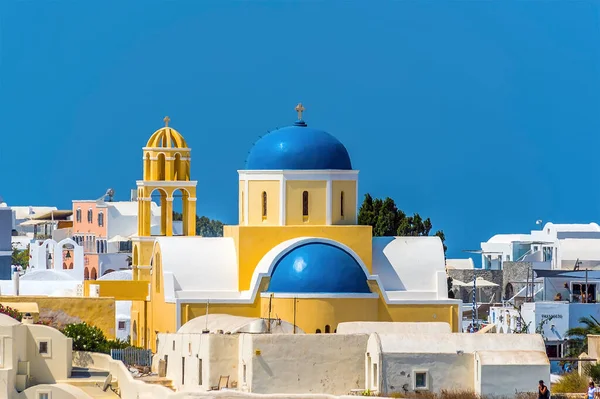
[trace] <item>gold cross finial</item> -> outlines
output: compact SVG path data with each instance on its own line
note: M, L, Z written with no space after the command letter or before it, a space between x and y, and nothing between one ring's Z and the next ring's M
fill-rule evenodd
M165 123L165 127L168 127L169 121L170 123L170 118L167 116L166 115L164 119L163 119Z
M302 104L303 103L297 103L299 104L295 107L295 111L297 111L298 115L298 120L301 121L302 119L302 114L305 109Z

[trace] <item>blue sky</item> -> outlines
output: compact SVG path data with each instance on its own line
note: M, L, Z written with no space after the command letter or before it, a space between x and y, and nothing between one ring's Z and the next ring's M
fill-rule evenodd
M474 248L497 232L526 232L535 227L535 219L558 222L598 222L600 202L598 149L600 145L600 44L599 1L423 1L405 2L329 1L280 2L174 1L6 1L0 2L0 195L11 205L53 205L69 209L71 199L94 199L111 186L123 201L141 176L141 148L166 114L192 147L192 175L198 182L198 213L232 224L237 222L237 173L254 141L264 132L294 122L296 102L303 101L308 124L328 131L345 143L360 174L360 193L393 197L401 209L431 217L435 228L445 230L451 258L465 256L461 250Z

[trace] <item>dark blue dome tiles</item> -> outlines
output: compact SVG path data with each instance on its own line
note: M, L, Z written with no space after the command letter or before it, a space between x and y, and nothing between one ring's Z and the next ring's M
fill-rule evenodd
M316 242L304 244L293 249L287 253L278 261L273 270L267 292L280 293L361 293L371 293L367 281L367 277L363 269L353 256L341 248L330 244Z
M352 170L351 160L347 150L343 144L333 136L324 131L307 127L304 122L300 121L294 125L282 128L269 133L256 142L247 159L246 170Z

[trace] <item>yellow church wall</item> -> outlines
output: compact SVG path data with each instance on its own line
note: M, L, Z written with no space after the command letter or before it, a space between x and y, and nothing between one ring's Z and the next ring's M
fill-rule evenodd
M319 329L321 333L326 333L326 326L330 326L328 330L332 333L336 330L338 323L352 321L378 321L378 298L281 298L261 296L261 317L269 318L269 302L271 302L270 318L278 317L290 323L295 324L306 333L314 333ZM296 306L294 311L294 301L296 301Z
M146 314L147 322L147 336L149 339L149 348L156 352L156 343L157 333L168 333L176 332L176 308L175 304L166 302L164 296L164 282L162 270L162 258L160 245L157 249L154 255L153 274L152 272L150 295L151 301L149 302Z
M379 310L379 321L387 322L444 322L449 323L453 332L459 332L458 305L450 304L410 304L388 305L381 299Z
M41 320L47 320L51 322L53 326L61 328L70 323L85 322L96 327L100 328L108 339L115 339L115 298L65 297L29 296L0 296L0 302L22 302L37 303L40 312L39 316Z
M109 280L86 280L84 283L84 296L89 298L90 292L90 285L99 285L99 297L112 297L116 300L139 301L145 300L148 294L148 281L131 281Z
M327 181L312 181L288 180L286 183L286 225L290 226L303 225L326 225L326 213L327 203L326 199L327 185ZM308 219L303 216L303 191L307 191L309 195L308 208Z
M355 224L357 203L356 192L356 181L332 181L332 223L339 225L351 225ZM343 207L344 212L343 217L341 213L342 205L341 196L343 191L344 197L344 203Z
M248 181L248 223L251 225L279 225L280 185L280 181ZM266 218L263 218L262 209L262 194L264 191L267 195L267 211Z
M233 238L236 245L239 269L239 290L246 290L250 289L251 278L258 263L268 251L277 245L290 239L301 237L312 237L327 238L341 243L352 249L364 262L369 272L372 272L372 226L224 226L224 236Z

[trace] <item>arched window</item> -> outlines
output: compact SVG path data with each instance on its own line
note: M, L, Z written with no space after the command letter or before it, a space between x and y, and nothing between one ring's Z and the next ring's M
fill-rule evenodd
M316 329L316 334L320 334L321 332L321 330L320 329Z
M178 153L176 153L174 158L173 173L173 180L184 180L183 175L184 175L181 171L181 164L182 166L181 155Z
M341 219L344 219L344 193L342 190L340 197L340 213Z
M81 222L81 210L79 207L76 211L76 220L77 222Z
M97 220L98 218L98 225L99 227L103 227L104 225L104 216L103 212L99 212L98 215Z
M93 211L94 210L90 209L89 208L87 217L88 223L93 223Z
M329 333L331 332L330 329L330 325L326 325L325 328L325 333Z
M267 194L264 190L262 193L262 219L264 222L267 218Z
M157 158L158 167L157 180L164 181L166 176L165 172L166 166L166 157L164 153L160 153Z
M95 268L92 268L90 278L92 280L96 280L97 278L97 272Z
M306 221L308 220L309 210L309 196L308 191L304 191L302 195L302 199L303 217L304 221Z
M86 267L84 270L84 278L85 280L89 280L89 269Z

